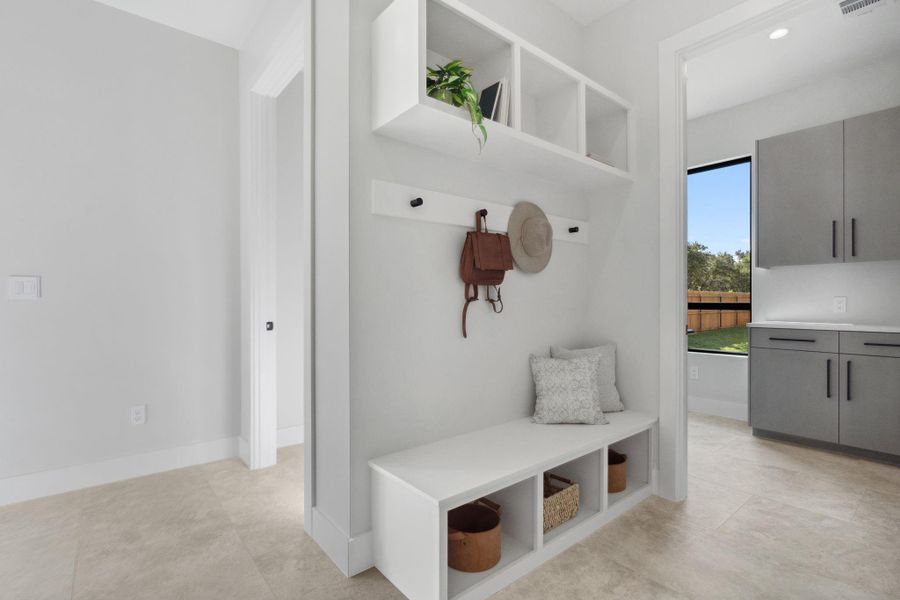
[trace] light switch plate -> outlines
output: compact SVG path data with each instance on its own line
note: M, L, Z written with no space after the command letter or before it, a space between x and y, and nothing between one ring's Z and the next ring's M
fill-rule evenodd
M10 276L8 279L8 295L9 299L20 300L34 300L41 297L41 278L38 276Z

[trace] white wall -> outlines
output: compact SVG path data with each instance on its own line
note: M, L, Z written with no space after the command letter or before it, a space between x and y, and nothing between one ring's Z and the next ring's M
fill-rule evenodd
M659 160L658 127L659 98L658 89L658 45L660 41L736 4L740 0L683 0L663 2L658 0L633 0L586 28L584 65L587 74L633 103L636 117L636 180L632 185L604 192L591 200L591 260L590 330L595 337L609 338L618 344L618 386L628 407L654 412L659 409Z
M746 421L748 417L748 358L743 355L733 355L689 352L687 362L689 375L695 367L697 369L698 379L688 379L688 411L721 416Z
M900 59L891 57L876 63L834 75L815 83L689 121L687 127L688 161L690 165L700 165L740 156L754 155L755 140L900 105ZM900 308L895 301L900 293L900 261L753 269L753 320L782 320L833 321L875 324L900 324ZM739 418L746 418L748 397L747 361L746 357L724 357L690 352L687 365L700 367L700 379L688 381L690 410ZM848 296L848 313L838 316L831 311L832 296Z
M503 286L504 312L494 316L484 301L470 307L468 340L462 339L460 322L464 290L458 275L458 262L465 234L464 228L378 217L370 214L370 186L374 178L506 204L528 199L537 203L550 213L585 218L589 210L580 192L541 182L520 173L509 175L480 165L474 152L471 161L459 160L372 134L370 120L369 29L371 21L390 1L352 2L350 71L351 93L351 204L350 208L351 290L351 534L356 535L370 530L368 458L530 414L534 407L528 353L546 353L551 342L574 344L590 341L584 334L590 271L586 246L556 242L550 266L537 276L511 272ZM499 21L551 51L568 44L580 34L576 25L566 18L547 19L538 26L532 15L518 9L495 15ZM544 5L540 13L555 14ZM473 3L478 9L491 3Z
M462 1L489 19L507 28L562 61L579 70L583 70L585 58L582 45L584 29L571 17L547 0L507 0L464 0Z
M303 259L303 208L302 203L303 133L303 73L297 75L277 99L277 305L275 334L277 338L277 422L279 431L303 428L303 296L304 282Z
M29 274L42 275L44 298L33 302L0 301L0 478L232 437L239 431L239 344L237 52L88 0L5 0L0 7L0 95L4 99L0 119L0 275ZM129 421L129 406L147 404L147 425L133 428Z

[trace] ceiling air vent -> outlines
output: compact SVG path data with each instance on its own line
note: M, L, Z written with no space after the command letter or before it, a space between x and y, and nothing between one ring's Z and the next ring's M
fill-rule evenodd
M839 2L839 4L842 14L846 16L854 16L868 13L879 5L883 3L883 0L844 0Z

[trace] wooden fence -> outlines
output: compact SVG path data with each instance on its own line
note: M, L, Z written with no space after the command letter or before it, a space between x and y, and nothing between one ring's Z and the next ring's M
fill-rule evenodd
M688 309L688 327L696 332L716 330L740 326L744 325L750 321L750 310L725 310L718 308L714 309ZM688 303L750 303L750 292L723 292L701 291L688 291Z

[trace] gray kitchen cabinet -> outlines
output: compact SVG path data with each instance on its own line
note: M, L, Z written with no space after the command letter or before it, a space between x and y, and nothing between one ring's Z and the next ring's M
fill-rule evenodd
M834 443L839 442L839 405L838 354L755 347L750 351L750 425L756 429Z
M845 221L844 253L846 262L900 259L900 107L848 119L844 123L844 191Z
M758 242L756 250L758 265L765 268L775 266L842 262L844 254L843 169L843 124L838 122L757 141L757 202Z
M900 333L809 329L752 327L750 338L750 424L756 431L789 435L887 455L900 456Z
M839 340L841 363L840 444L900 456L900 333L841 332Z

